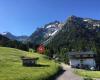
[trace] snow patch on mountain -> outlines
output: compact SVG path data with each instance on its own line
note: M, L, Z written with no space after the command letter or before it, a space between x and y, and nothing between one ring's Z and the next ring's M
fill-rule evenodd
M61 30L63 23L58 22L60 21L55 21L53 22L52 22L43 26L43 27L36 29L36 31L32 33L32 35L28 38L28 42L29 41L35 44L36 43L40 44L41 43L46 42L44 41L49 41L53 38L50 38L54 36L60 31L58 30Z
M9 33L7 32L1 32L0 34L3 35L7 35Z

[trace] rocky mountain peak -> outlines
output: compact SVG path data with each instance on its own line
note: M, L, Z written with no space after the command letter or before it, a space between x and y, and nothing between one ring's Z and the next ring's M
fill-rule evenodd
M32 33L32 35L28 38L28 42L29 41L35 44L35 43L38 44L45 42L46 41L47 43L49 39L50 41L51 37L52 37L60 30L61 30L63 23L61 23L58 21L55 21L51 22L47 24L42 27L36 29L36 31Z
M79 19L83 19L80 17L78 17L74 15L70 16L69 16L67 20L70 21L78 20Z

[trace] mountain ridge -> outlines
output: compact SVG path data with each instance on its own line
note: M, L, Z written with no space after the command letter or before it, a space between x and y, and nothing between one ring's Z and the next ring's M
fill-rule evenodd
M64 24L62 23L59 22L59 21L56 21L49 23L40 28L37 28L35 32L31 33L33 34L28 38L28 41L32 43L37 45L38 44L44 43L44 42L48 40L53 36L60 30L61 30L62 27L60 27Z
M20 36L16 36L9 32L2 32L1 34L0 32L1 35L6 37L10 39L11 40L24 41L29 37L25 35Z

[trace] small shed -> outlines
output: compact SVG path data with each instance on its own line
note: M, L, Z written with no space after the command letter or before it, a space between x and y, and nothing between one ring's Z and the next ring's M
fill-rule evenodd
M23 65L24 66L35 66L37 64L37 60L40 58L35 58L25 57L21 57Z
M92 51L87 51L85 52L71 52L67 53L69 54L69 62L71 67L78 67L82 68L89 67L89 68L94 67L96 66L95 59L95 53Z

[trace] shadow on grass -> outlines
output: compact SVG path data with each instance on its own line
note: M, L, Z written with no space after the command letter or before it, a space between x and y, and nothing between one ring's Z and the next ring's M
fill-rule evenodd
M22 65L25 67L50 67L50 65L39 64L31 65L33 64L30 64L26 65Z
M50 67L50 65L39 64L35 64L37 65L34 65L34 67Z

